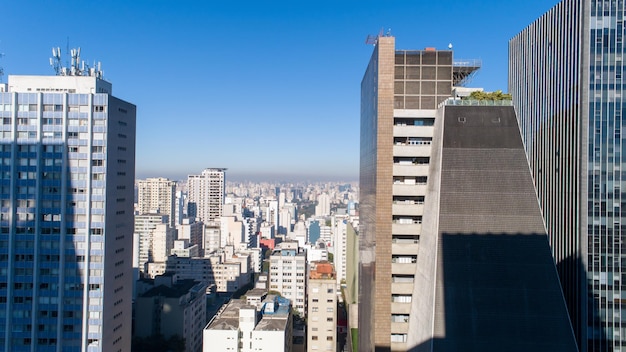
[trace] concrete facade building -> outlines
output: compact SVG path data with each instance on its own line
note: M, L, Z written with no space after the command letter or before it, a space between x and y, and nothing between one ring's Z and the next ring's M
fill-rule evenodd
M197 218L199 221L206 222L217 220L223 213L225 186L225 168L207 168L199 175L188 175L188 216Z
M112 84L101 79L101 72L85 71L78 76L76 67L60 71L65 76L9 76L7 91L0 93L0 157L3 176L0 180L0 259L0 351L45 351L68 350L97 351L131 351L133 214L136 119L136 106L112 96Z
M307 351L335 351L338 349L337 338L337 287L335 271L332 264L326 261L310 262L309 278L307 288L308 293L307 336Z
M138 205L137 210L139 214L156 213L167 214L169 217L170 226L174 227L177 216L176 210L176 182L168 179L158 177L160 178L149 178L137 181L138 197Z
M141 322L135 325L135 336L147 338L161 334L166 340L175 335L185 339L185 352L199 352L202 348L202 340L203 328L206 323L206 300L205 296L207 288L206 283L190 280L178 280L172 275L157 276L153 283L153 287L138 296L135 302L136 316L141 318Z
M270 256L270 266L269 270L270 278L270 291L280 291L281 295L289 299L293 302L293 306L302 316L306 315L306 274L307 266L305 253L299 249L297 242L282 242L275 248Z
M178 232L177 239L184 240L188 240L191 245L197 245L201 254L203 253L204 248L203 235L204 227L202 222L196 221L192 218L185 218L177 227Z
M513 97L526 150L564 292L581 351L626 351L626 252L623 244L626 237L626 158L624 136L626 110L623 79L624 71L623 19L625 10L623 1L563 0L509 41L509 90Z
M135 246L134 250L136 259L133 265L138 268L141 273L145 273L147 269L147 263L154 262L154 248L153 250L154 233L158 225L168 223L168 216L161 214L144 214L135 216L134 227Z
M450 50L395 50L395 38L379 36L361 85L361 135L359 245L359 350L376 351L480 351L498 346L505 340L508 346L524 346L523 350L575 350L575 344L548 246L527 165L519 162L524 160L512 106L458 110L442 104L452 95L452 86L463 83L481 65L473 60L454 60ZM523 306L510 303L524 300L520 293L532 296L535 303ZM550 338L544 337L541 330L551 330ZM553 328L537 323L550 320ZM550 310L542 305L548 301ZM507 296L507 303L499 301Z
M268 295L263 301L259 309L255 303L242 300L231 300L221 313L209 322L203 332L204 344L203 352L218 351L234 351L251 352L255 351L280 352L292 352L292 319L290 301L279 296Z

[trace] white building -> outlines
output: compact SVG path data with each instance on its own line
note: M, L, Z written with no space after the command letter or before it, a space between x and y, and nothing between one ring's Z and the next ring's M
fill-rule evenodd
M308 351L337 351L337 315L336 311L337 305L337 289L335 273L332 264L326 261L311 262L308 285L307 345Z
M334 245L333 250L334 266L338 285L343 280L345 281L346 277L347 239L348 216L337 216L333 216L333 227L334 239L333 243Z
M139 214L156 213L167 214L169 217L170 226L174 227L176 218L176 190L176 182L168 179L158 177L160 178L148 178L145 180L137 180L138 200L138 205L137 210Z
M256 305L243 300L231 300L221 313L210 321L205 328L203 334L204 345L203 352L224 351L258 352L262 351L273 352L292 352L292 318L289 300L276 295L268 295L261 304L260 310Z
M225 185L225 168L207 168L199 175L188 175L188 216L197 218L201 221L206 222L215 220L222 216L223 212Z
M102 73L92 69L80 70L78 53L73 51L73 65L69 68L58 67L60 76L9 76L5 92L0 93L0 154L3 173L0 190L0 245L5 248L3 263L5 274L0 275L1 296L0 311L7 318L0 319L0 351L44 350L129 351L131 347L133 215L136 120L136 106L111 95L113 85L101 79Z
M134 266L138 268L140 272L145 273L147 269L146 264L150 262L154 262L153 241L153 234L158 225L168 223L168 216L163 214L143 214L141 215L136 215L134 221L134 228L135 246L134 250L135 256Z
M174 241L174 246L171 250L170 254L180 257L199 257L199 247L197 244L191 245L188 240L184 239L182 240L178 240Z
M325 193L321 193L317 198L318 203L315 208L315 213L316 217L322 217L330 215L330 196Z
M195 221L193 218L184 218L182 223L178 225L178 235L177 239L185 239L189 241L190 245L198 245L201 255L203 252L203 245L204 247L203 238L203 233L204 227L202 222Z
M306 255L303 251L299 249L297 242L283 242L274 250L270 256L270 290L279 292L285 297L294 302L294 307L302 316L306 315L305 305L306 301Z

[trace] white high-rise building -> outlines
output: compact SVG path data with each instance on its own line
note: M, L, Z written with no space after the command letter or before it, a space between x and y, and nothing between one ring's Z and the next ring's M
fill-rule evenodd
M197 218L201 221L206 222L215 220L223 215L223 211L225 187L225 168L207 168L199 175L188 175L188 216Z
M322 193L317 197L318 203L316 207L315 208L315 214L317 217L321 217L330 215L330 197L327 193Z
M306 254L298 249L298 242L282 242L273 252L270 256L270 290L276 291L280 292L282 296L292 300L294 308L300 312L303 316L306 315Z
M155 262L153 246L155 230L159 224L168 224L168 219L167 215L159 214L142 214L135 216L134 228L135 244L136 242L135 251L136 253L134 266L138 268L140 272L145 273L146 271L146 264L150 262Z
M139 214L156 213L165 214L169 216L169 222L171 226L174 226L176 218L176 182L168 179L158 177L160 178L148 178L145 180L137 180L138 196L138 205L137 209Z
M5 92L0 93L0 162L2 173L0 180L0 258L0 313L0 350L9 351L131 351L133 213L135 166L136 106L112 96L112 85L103 79L100 71L79 69L78 52L73 51L72 68L58 68L59 76L9 76Z

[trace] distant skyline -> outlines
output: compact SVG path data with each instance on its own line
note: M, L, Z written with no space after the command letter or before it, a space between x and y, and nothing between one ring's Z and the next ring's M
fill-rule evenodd
M4 32L0 36L0 65L6 73L1 82L6 83L9 75L54 75L48 62L52 47L60 47L64 58L68 48L81 47L82 58L87 63L101 61L105 79L113 84L113 95L137 105L137 141L136 178L164 176L178 181L209 167L225 167L228 180L279 181L352 181L358 179L359 147L360 83L373 48L365 43L366 35L391 32L399 49L447 48L452 42L455 59L481 59L483 66L469 86L507 91L508 40L556 4L556 0L504 1L329 1L249 1L218 2L100 1L7 1L2 5Z

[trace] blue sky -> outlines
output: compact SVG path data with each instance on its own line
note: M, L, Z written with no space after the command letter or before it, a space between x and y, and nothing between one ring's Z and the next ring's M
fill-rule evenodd
M359 163L359 126L360 82L373 48L365 43L366 35L391 30L398 49L446 48L452 42L455 58L482 59L483 66L470 86L507 90L507 41L558 2L554 0L500 1L413 0L363 1L318 0L314 1L26 1L9 0L1 5L3 30L0 34L0 65L7 74L54 74L48 60L53 47L79 47L85 62L101 61L105 78L113 84L113 95L137 105L137 130L136 173L138 178L161 176L186 180L186 175L200 173L205 167L226 167L228 178L256 180L357 180Z

